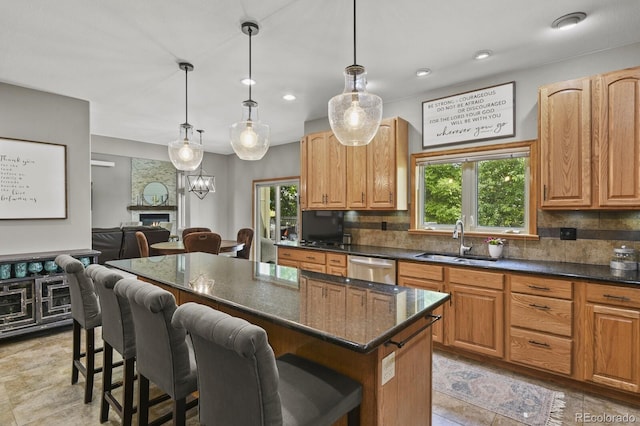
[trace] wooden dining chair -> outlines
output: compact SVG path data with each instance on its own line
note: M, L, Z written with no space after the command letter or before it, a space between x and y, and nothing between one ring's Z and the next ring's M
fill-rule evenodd
M249 259L250 256L254 233L253 229L249 228L243 228L238 231L237 236L237 242L244 244L243 248L236 253L236 256L239 258Z
M141 258L145 257L149 257L149 245L146 236L143 232L137 230L135 234Z
M183 241L184 239L188 234L196 232L211 232L211 229L206 227L188 227L190 228L185 228L182 233L182 237Z
M204 252L219 255L222 239L219 234L211 232L194 232L189 234L182 240L185 248L185 252L189 253L192 252Z

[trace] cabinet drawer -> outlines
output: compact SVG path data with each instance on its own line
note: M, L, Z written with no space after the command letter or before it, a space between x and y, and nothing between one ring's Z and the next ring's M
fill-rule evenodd
M551 336L541 333L523 330L511 327L510 346L511 361L524 364L543 369L568 375L571 375L572 353L572 339Z
M324 264L310 263L304 262L300 262L299 264L299 268L303 270L311 271L313 272L326 273L326 268Z
M326 262L327 266L336 267L341 267L346 268L347 264L346 255L340 254L331 253L327 253L326 256Z
M437 281L443 281L443 266L404 262L399 262L398 266L399 276L411 277L416 278Z
M326 256L324 252L318 252L313 250L309 250L282 248L278 248L278 257L289 260L308 263L315 263L324 265L326 261Z
M326 273L330 275L340 276L345 277L347 276L347 268L345 267L338 267L330 265L326 265Z
M571 301L538 296L513 293L511 295L511 325L531 329L537 330L570 337L572 336L572 310L573 302Z
M511 275L511 291L521 293L565 299L572 299L572 290L573 282L538 277L521 275Z
M625 287L609 285L587 284L586 287L586 293L587 301L619 306L640 308L640 288Z
M283 266L298 268L299 266L298 262L297 261L293 261L291 260L278 258L278 265Z
M449 282L475 286L478 287L489 288L499 290L503 290L504 286L504 274L491 272L479 271L470 269L456 268L449 268Z

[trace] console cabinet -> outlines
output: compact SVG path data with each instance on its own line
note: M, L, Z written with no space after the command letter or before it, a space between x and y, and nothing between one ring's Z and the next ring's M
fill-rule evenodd
M44 269L44 263L53 261L60 252L43 252L14 255L0 255L0 268L4 270L5 275L0 278L0 339L54 327L71 324L71 300L66 275L58 267L48 271ZM97 263L97 259L100 252L92 250L72 250L63 252L79 259L85 263ZM40 264L42 270L38 272L29 272L29 264ZM26 275L22 276L21 270L26 266L27 270Z

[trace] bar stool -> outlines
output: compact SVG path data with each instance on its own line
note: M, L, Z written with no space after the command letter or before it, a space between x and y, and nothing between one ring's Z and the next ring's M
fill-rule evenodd
M292 354L286 354L276 360L264 329L241 319L199 304L190 302L183 304L175 311L172 321L173 326L185 328L191 337L198 362L198 387L200 400L199 415L200 424L241 425L331 425L347 414L348 425L358 425L362 396L362 385L352 379L326 367Z
M93 281L98 294L102 313L103 363L103 383L100 416L100 422L103 423L107 421L110 406L119 415L124 426L132 425L132 416L136 410L133 404L135 373L135 359L136 351L134 326L128 299L117 296L113 291L113 287L123 276L101 265L94 264L86 267L86 273ZM113 383L112 377L113 369L113 353L114 348L122 356L124 365L122 382ZM119 387L123 387L122 402L119 402L112 392Z
M73 333L72 344L73 348L72 363L72 373L71 384L77 383L79 373L85 377L85 383L84 404L91 402L93 393L94 374L102 371L101 367L95 368L95 355L104 349L95 347L95 328L101 326L101 310L92 280L85 275L84 265L78 260L66 254L60 254L55 259L55 263L66 272L71 299L71 312L73 323ZM85 329L85 337L86 353L81 353L81 329ZM86 359L86 365L82 363L82 358Z
M136 362L139 382L138 425L147 425L149 407L167 398L162 397L149 401L149 385L150 381L173 399L172 413L165 414L151 424L159 424L173 418L174 425L184 425L186 420L186 410L197 405L197 397L187 403L187 396L197 391L197 375L195 358L191 344L184 330L175 328L170 324L173 314L177 307L174 295L152 284L129 278L117 281L114 287L114 292L117 296L126 298L129 302L134 325L136 340Z

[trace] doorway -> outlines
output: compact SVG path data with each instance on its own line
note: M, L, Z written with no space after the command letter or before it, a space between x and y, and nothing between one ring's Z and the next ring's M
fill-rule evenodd
M288 178L254 181L254 229L256 229L256 260L261 262L276 263L276 248L274 244L283 240L298 242L299 228L299 178L295 178Z

